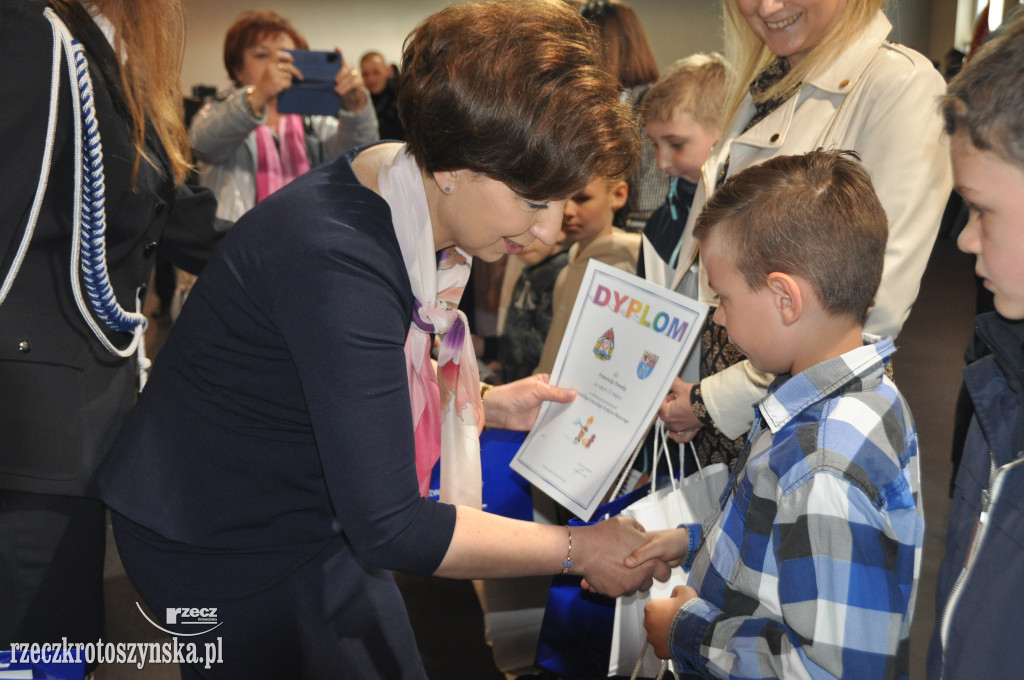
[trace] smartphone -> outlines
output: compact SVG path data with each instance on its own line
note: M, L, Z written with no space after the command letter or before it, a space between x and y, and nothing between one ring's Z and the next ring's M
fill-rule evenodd
M295 65L303 75L303 80L295 79L291 87L278 94L277 108L280 113L292 113L304 115L337 115L341 105L341 100L334 89L334 80L342 63L341 53L334 51L300 50L289 50Z

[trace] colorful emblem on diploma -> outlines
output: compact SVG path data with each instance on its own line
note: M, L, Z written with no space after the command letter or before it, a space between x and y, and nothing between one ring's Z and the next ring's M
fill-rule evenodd
M597 434L592 434L588 437L589 428L593 424L594 418L591 416L584 422L579 419L576 419L573 424L579 426L579 431L572 443L582 444L585 448L589 448L595 439Z
M658 356L650 352L645 350L637 367L637 377L642 380L650 376L658 361Z
M610 328L603 335L599 337L594 347L594 354L600 359L604 361L610 360L614 349L614 330Z

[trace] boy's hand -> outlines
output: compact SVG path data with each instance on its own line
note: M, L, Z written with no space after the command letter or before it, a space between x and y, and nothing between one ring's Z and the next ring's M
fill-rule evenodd
M685 382L677 377L673 382L670 394L666 396L659 408L658 416L664 421L669 432L669 436L678 443L691 441L703 425L693 412L690 395L693 384Z
M669 659L671 655L669 640L669 632L676 614L683 605L690 600L698 597L696 590L688 586L678 586L673 590L671 598L654 599L645 604L645 611L644 625L647 632L647 637L657 657L663 659Z
M686 557L689 539L687 528L680 528L647 532L651 538L650 542L638 548L625 559L625 565L632 568L639 566L650 560L657 560L669 568L678 567ZM663 582L668 579L668 571L655 567L654 577L658 580Z

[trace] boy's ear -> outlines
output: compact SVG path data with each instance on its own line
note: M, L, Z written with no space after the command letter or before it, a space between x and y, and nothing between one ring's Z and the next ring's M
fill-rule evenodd
M798 282L790 275L779 272L770 273L766 280L767 287L771 294L774 305L782 323L787 326L792 325L802 316L804 303L803 292Z
M619 180L612 186L611 191L612 200L611 201L611 207L613 211L617 211L625 205L629 194L629 188L627 182Z

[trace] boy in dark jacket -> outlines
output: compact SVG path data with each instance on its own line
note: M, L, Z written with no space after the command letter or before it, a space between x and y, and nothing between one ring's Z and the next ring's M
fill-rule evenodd
M976 332L992 353L965 368L965 382L975 408L957 477L947 536L947 545L938 580L936 627L930 642L927 678L1006 677L1024 666L1024 647L1020 643L1024 627L1024 590L1019 583L1024 573L1024 524L1021 519L1024 496L1024 176L1024 12L1018 12L955 79L941 105L948 133L952 136L951 153L956 188L970 210L969 222L957 241L960 248L977 256L976 272L993 295L996 312L976 317Z

